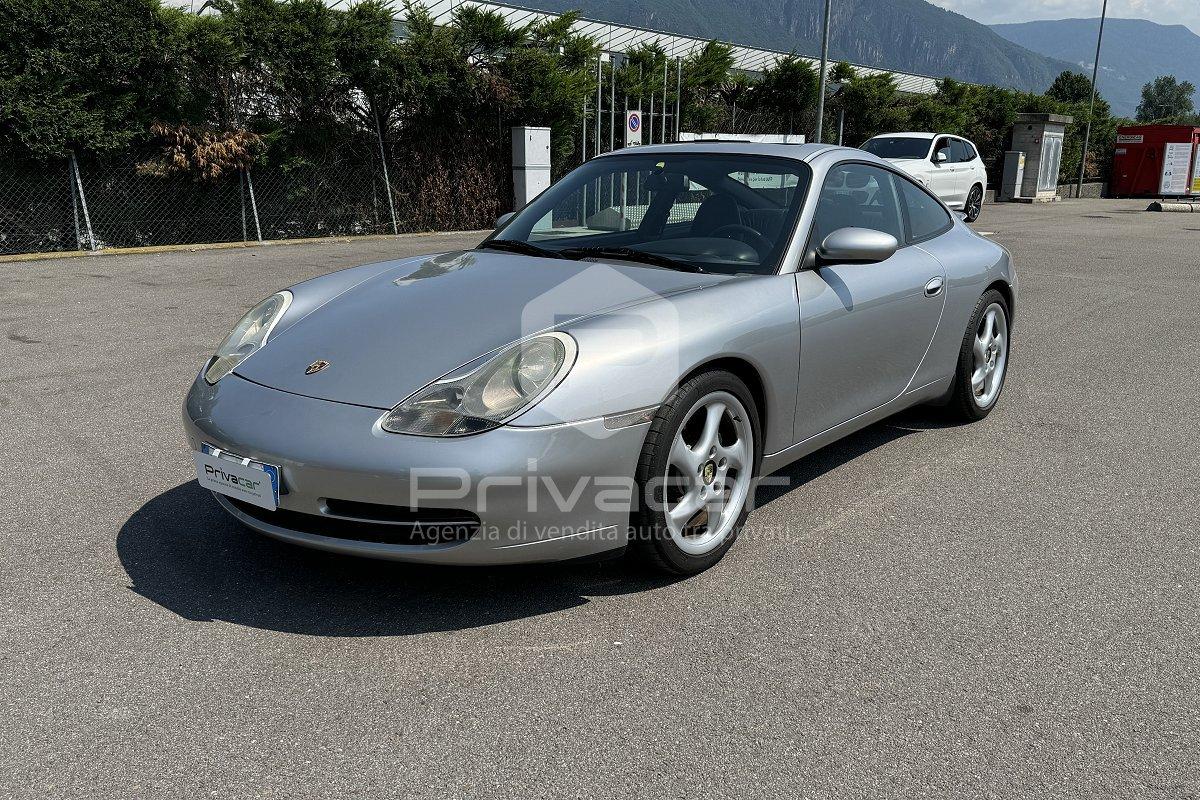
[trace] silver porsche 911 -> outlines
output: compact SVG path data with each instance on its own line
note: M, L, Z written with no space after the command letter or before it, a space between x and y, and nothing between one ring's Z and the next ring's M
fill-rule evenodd
M938 200L889 164L863 151L836 147L707 142L633 148L598 157L572 172L519 212L501 219L497 230L476 249L355 267L301 283L269 297L245 315L198 376L185 401L184 423L200 482L229 514L251 528L282 540L335 552L428 563L487 564L601 558L633 550L665 570L691 574L715 564L733 544L753 502L755 480L815 450L906 407L927 402L963 420L980 420L994 408L1004 385L1017 283L1007 251L970 230Z

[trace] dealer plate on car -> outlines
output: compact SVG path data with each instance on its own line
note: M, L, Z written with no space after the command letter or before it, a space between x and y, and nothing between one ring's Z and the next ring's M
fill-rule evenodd
M200 452L193 453L199 483L206 488L233 498L270 510L277 510L279 494L279 467L234 455L205 444Z

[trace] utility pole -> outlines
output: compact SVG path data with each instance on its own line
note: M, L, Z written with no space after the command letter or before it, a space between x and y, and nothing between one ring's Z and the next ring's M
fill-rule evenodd
M1081 198L1086 166L1086 158L1090 142L1090 135L1096 96L1097 92L1096 87L1107 5L1107 0L1103 0L1102 11L1096 48L1096 53L1093 68L1091 95L1088 117L1085 129L1085 136L1081 159L1076 198Z
M824 12L819 82L819 91L816 128L816 143L823 143L823 128L826 82L827 78L828 44L831 10L831 0L824 0Z

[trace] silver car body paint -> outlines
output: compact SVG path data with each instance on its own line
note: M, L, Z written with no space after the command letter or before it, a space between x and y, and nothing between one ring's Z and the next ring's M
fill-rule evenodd
M764 419L762 473L767 474L837 439L911 405L936 399L948 392L969 318L985 288L998 283L1015 303L1017 281L1007 251L973 232L952 213L953 225L942 235L901 248L884 263L811 267L809 233L823 178L834 165L855 160L903 174L863 151L832 147L710 142L638 148L642 153L742 153L805 160L814 178L778 274L737 276L687 273L621 262L567 261L488 251L450 253L351 268L293 286L294 302L266 346L214 387L198 376L184 404L184 425L193 449L206 443L282 467L281 510L328 516L327 498L404 507L417 472L443 469L459 476L446 479L446 498L423 501L423 507L472 508L490 534L446 545L393 545L314 535L251 517L221 497L221 505L252 528L281 539L332 551L411 561L469 564L551 561L593 555L624 546L629 507L613 507L607 478L633 475L648 425L607 426L604 418L661 404L685 376L720 362L755 382ZM501 428L474 436L438 439L387 433L378 426L382 414L421 386L542 329L567 332L579 343L576 363L552 393ZM526 476L522 485L490 485L485 509L453 495L461 480L480 481L490 476ZM327 370L305 377L304 368L318 358L331 362ZM569 511L557 501L576 491Z

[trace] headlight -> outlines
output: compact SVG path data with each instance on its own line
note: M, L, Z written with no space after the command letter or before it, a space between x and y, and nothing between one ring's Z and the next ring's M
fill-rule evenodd
M219 347L204 371L204 378L211 386L232 371L246 358L264 345L275 326L290 306L292 295L290 291L281 291L261 302L245 315L226 339Z
M462 436L482 432L499 426L547 394L565 375L575 361L576 343L570 336L562 333L552 333L535 337L512 346L480 365L473 364L434 382L407 398L384 417L381 423L383 429L391 432L428 436Z

